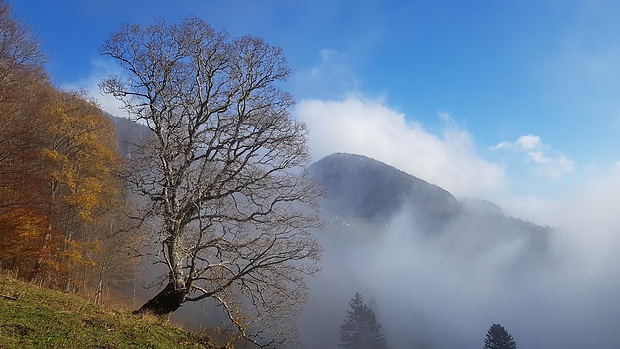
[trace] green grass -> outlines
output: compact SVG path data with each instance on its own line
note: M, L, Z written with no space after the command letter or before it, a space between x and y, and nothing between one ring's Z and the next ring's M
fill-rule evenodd
M77 296L47 289L19 281L0 273L0 348L139 348L205 348L214 349L215 347L206 336L185 331L153 316L136 316L125 310L101 307Z

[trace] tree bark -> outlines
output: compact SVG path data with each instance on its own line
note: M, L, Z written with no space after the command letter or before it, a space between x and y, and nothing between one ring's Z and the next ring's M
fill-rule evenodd
M169 282L164 289L138 309L132 313L135 314L151 313L157 315L167 315L177 310L184 303L187 293L185 287L174 282Z

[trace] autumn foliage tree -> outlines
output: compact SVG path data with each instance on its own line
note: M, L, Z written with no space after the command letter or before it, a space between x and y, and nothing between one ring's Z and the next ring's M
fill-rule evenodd
M19 267L22 273L47 280L65 288L73 287L72 280L85 281L83 269L93 265L92 256L98 245L97 237L91 234L101 215L122 205L121 201L121 182L117 175L120 171L122 163L116 151L112 125L96 105L77 94L59 91L46 84L42 83L35 86L41 98L37 100L37 108L28 113L28 120L20 118L21 112L13 114L10 119L17 125L29 125L29 129L24 127L17 138L12 139L11 149L5 148L10 155L4 158L5 170L1 175L3 213L0 217L0 223L7 228L1 244L12 247L4 250L2 264L6 267Z
M48 93L46 78L42 68L43 56L39 50L39 43L32 32L13 18L11 7L4 0L0 2L0 87L0 172L0 227L3 233L0 237L0 246L2 254L0 261L3 267L15 268L29 264L32 268L41 251L40 238L48 226L48 218L40 204L42 192L37 174L39 155L36 144L37 136L42 126L37 116L41 106L46 101Z
M10 7L5 1L0 0L0 101L0 215L0 267L16 270L21 277L41 280L48 284L66 289L85 289L95 282L104 240L111 235L108 229L101 229L101 225L108 225L109 217L124 206L119 174L123 165L118 153L112 124L95 103L77 93L61 91L51 85L42 66L44 58L38 48L39 43L32 32L13 18ZM128 230L115 225L116 232Z
M153 246L166 270L166 282L160 292L140 308L139 312L169 314L187 302L211 299L217 302L245 338L263 346L292 333L288 326L294 322L284 320L287 313L295 313L303 302L306 291L304 275L316 273L320 247L309 231L318 226L314 200L321 192L303 171L311 159L306 144L307 130L304 124L292 118L287 109L294 104L292 97L280 89L278 82L288 77L289 70L280 48L269 45L262 39L250 36L235 38L215 30L198 18L190 17L177 24L170 25L160 20L150 25L125 25L103 44L102 53L116 61L124 69L125 75L110 77L100 85L103 91L120 99L133 119L146 124L152 133L148 142L132 151L131 169L126 178L146 201L141 217L157 227L156 237L160 246ZM249 334L253 326L259 326L272 339Z
M45 180L47 188L47 199L45 203L52 221L44 241L53 240L54 234L58 234L60 238L58 249L47 261L48 267L61 272L65 286L69 288L74 280L83 280L84 269L95 265L91 257L98 247L97 237L90 234L98 222L97 218L120 204L121 184L117 175L121 168L121 161L117 153L115 145L114 130L111 123L96 105L77 94L58 91L44 111L49 119L41 148L42 176Z

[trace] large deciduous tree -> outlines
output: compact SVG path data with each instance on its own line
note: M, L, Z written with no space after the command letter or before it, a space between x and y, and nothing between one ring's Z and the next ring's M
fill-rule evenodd
M504 327L499 324L493 324L488 330L486 335L484 349L517 349L516 343L510 334L506 331Z
M126 72L121 76L113 76L101 83L101 90L120 99L133 119L148 126L152 135L132 151L132 167L126 178L147 201L142 217L157 225L161 261L167 266L166 286L137 311L169 314L187 302L209 298L216 299L246 338L265 345L245 331L250 320L264 321L269 314L300 305L306 292L304 277L317 271L320 246L308 232L319 225L314 200L321 192L304 171L310 160L306 125L291 117L287 109L294 104L293 98L280 89L279 82L286 79L290 71L281 50L253 36L233 37L214 29L199 18L188 17L176 25L158 21L151 25L125 25L104 43L101 53L115 59ZM236 314L232 299L254 311L254 316ZM278 333L277 326L269 329Z

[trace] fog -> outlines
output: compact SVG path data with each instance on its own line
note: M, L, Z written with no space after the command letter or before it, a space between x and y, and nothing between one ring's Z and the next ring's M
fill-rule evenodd
M428 233L425 223L412 218L411 207L405 206L386 224L339 217L325 211L327 229L315 232L324 248L321 274L308 280L310 295L306 308L299 320L301 348L337 348L339 325L343 322L352 296L359 291L376 313L391 348L446 349L456 348L467 349L482 348L485 334L492 323L501 323L516 340L518 348L620 348L620 332L616 326L620 321L620 261L617 256L620 245L620 216L618 212L620 193L619 171L615 170L593 180L554 202L537 201L536 205L518 205L502 202L505 214L554 226L544 250L534 252L528 235L508 234L501 230L477 230L471 227L485 226L478 221L484 216L461 215L439 232ZM200 328L223 321L218 308L211 304L187 304L174 316L175 320L193 329ZM147 271L151 282L159 271L153 268Z
M359 291L376 314L391 348L444 349L478 349L482 347L486 332L492 323L501 323L514 338L519 348L620 348L620 332L616 326L620 321L620 260L616 257L620 246L620 217L617 213L620 185L617 172L613 172L555 202L541 204L528 211L517 205L505 205L505 213L555 227L543 253L529 254L531 243L526 235L504 235L497 231L473 231L466 227L480 224L464 220L469 216L463 215L440 233L431 234L412 218L409 207L404 207L386 225L327 215L327 229L315 232L324 248L321 274L308 280L310 295L306 308L299 320L301 348L337 348L339 325L343 323L352 296ZM217 307L211 304L187 304L173 318L193 330L215 323L205 320L216 315L215 322L223 321ZM147 272L151 281L158 272L155 267Z
M385 225L349 218L340 218L326 213L327 229L315 232L324 247L321 275L309 279L310 295L306 308L299 320L301 349L337 348L339 329L346 315L351 297L358 291L375 312L391 348L444 349L482 349L486 332L493 323L501 323L514 338L519 348L620 348L620 331L616 328L620 320L620 262L616 256L620 242L620 217L617 213L620 186L615 172L579 189L557 202L540 204L535 210L525 211L516 206L505 209L506 213L555 227L544 250L532 254L531 240L527 235L504 234L500 231L474 230L471 226L482 226L479 222L467 221L469 215L462 215L439 233L430 234L421 227L427 225L413 219L409 207L404 207ZM208 319L219 312L213 305L191 305L184 306L175 316L176 320L192 328L205 327Z
M607 185L588 188L562 202L540 209L538 215L547 215L547 221L558 224L550 237L548 248L541 256L530 258L526 252L531 248L525 236L510 236L499 239L489 239L499 233L481 231L465 234L455 225L441 234L431 235L417 228L418 224L410 219L405 207L387 226L362 225L358 222L333 221L327 230L318 233L325 249L322 275L310 281L311 296L300 325L304 348L336 348L338 341L338 328L349 310L348 302L355 292L360 292L376 313L391 348L482 348L487 329L494 323L501 323L515 339L519 348L620 348L620 332L617 328L620 318L620 268L616 256L618 248L617 228L620 222L614 211L619 207L605 200L620 196L620 186Z
M547 249L534 257L526 253L532 248L527 236L499 236L497 231L478 231L474 233L460 228L473 222L459 220L439 234L429 234L412 217L406 206L387 224L377 224L346 218L328 220L327 229L315 232L324 248L321 274L308 280L310 295L307 306L299 321L301 348L337 348L339 328L344 319L352 296L359 291L375 312L391 348L444 349L482 349L485 333L493 323L501 323L514 338L519 348L620 348L620 332L616 326L620 321L620 261L617 256L620 245L620 217L617 213L620 186L615 172L567 196L560 202L542 204L529 212L516 206L505 209L506 213L554 226ZM173 319L191 329L198 329L213 324L220 324L223 319L218 308L212 304L187 304L174 315ZM145 271L150 282L161 272L157 267ZM159 290L155 288L140 291L142 298Z
M346 315L349 299L359 291L367 302L371 301L391 348L482 348L486 332L493 323L501 323L515 339L519 348L620 348L620 333L616 324L620 323L620 215L620 165L602 176L603 169L576 164L537 136L529 134L518 138L515 142L499 141L489 148L490 154L523 156L521 171L511 176L508 170L517 168L487 160L479 155L472 136L465 130L448 122L439 137L384 103L363 98L350 98L342 101L301 101L295 114L310 126L310 145L317 159L336 151L365 154L447 189L457 197L474 196L490 197L503 208L505 214L554 228L543 255L533 258L526 253L531 247L526 236L511 236L489 239L501 235L501 231L468 231L466 235L461 228L471 224L463 219L440 234L428 234L422 223L410 220L406 207L385 226L363 227L335 222L327 230L317 233L325 249L322 275L310 280L311 296L301 323L304 348L336 348L338 341L338 328ZM552 199L540 198L554 186L560 188ZM572 182L558 176L573 172Z

